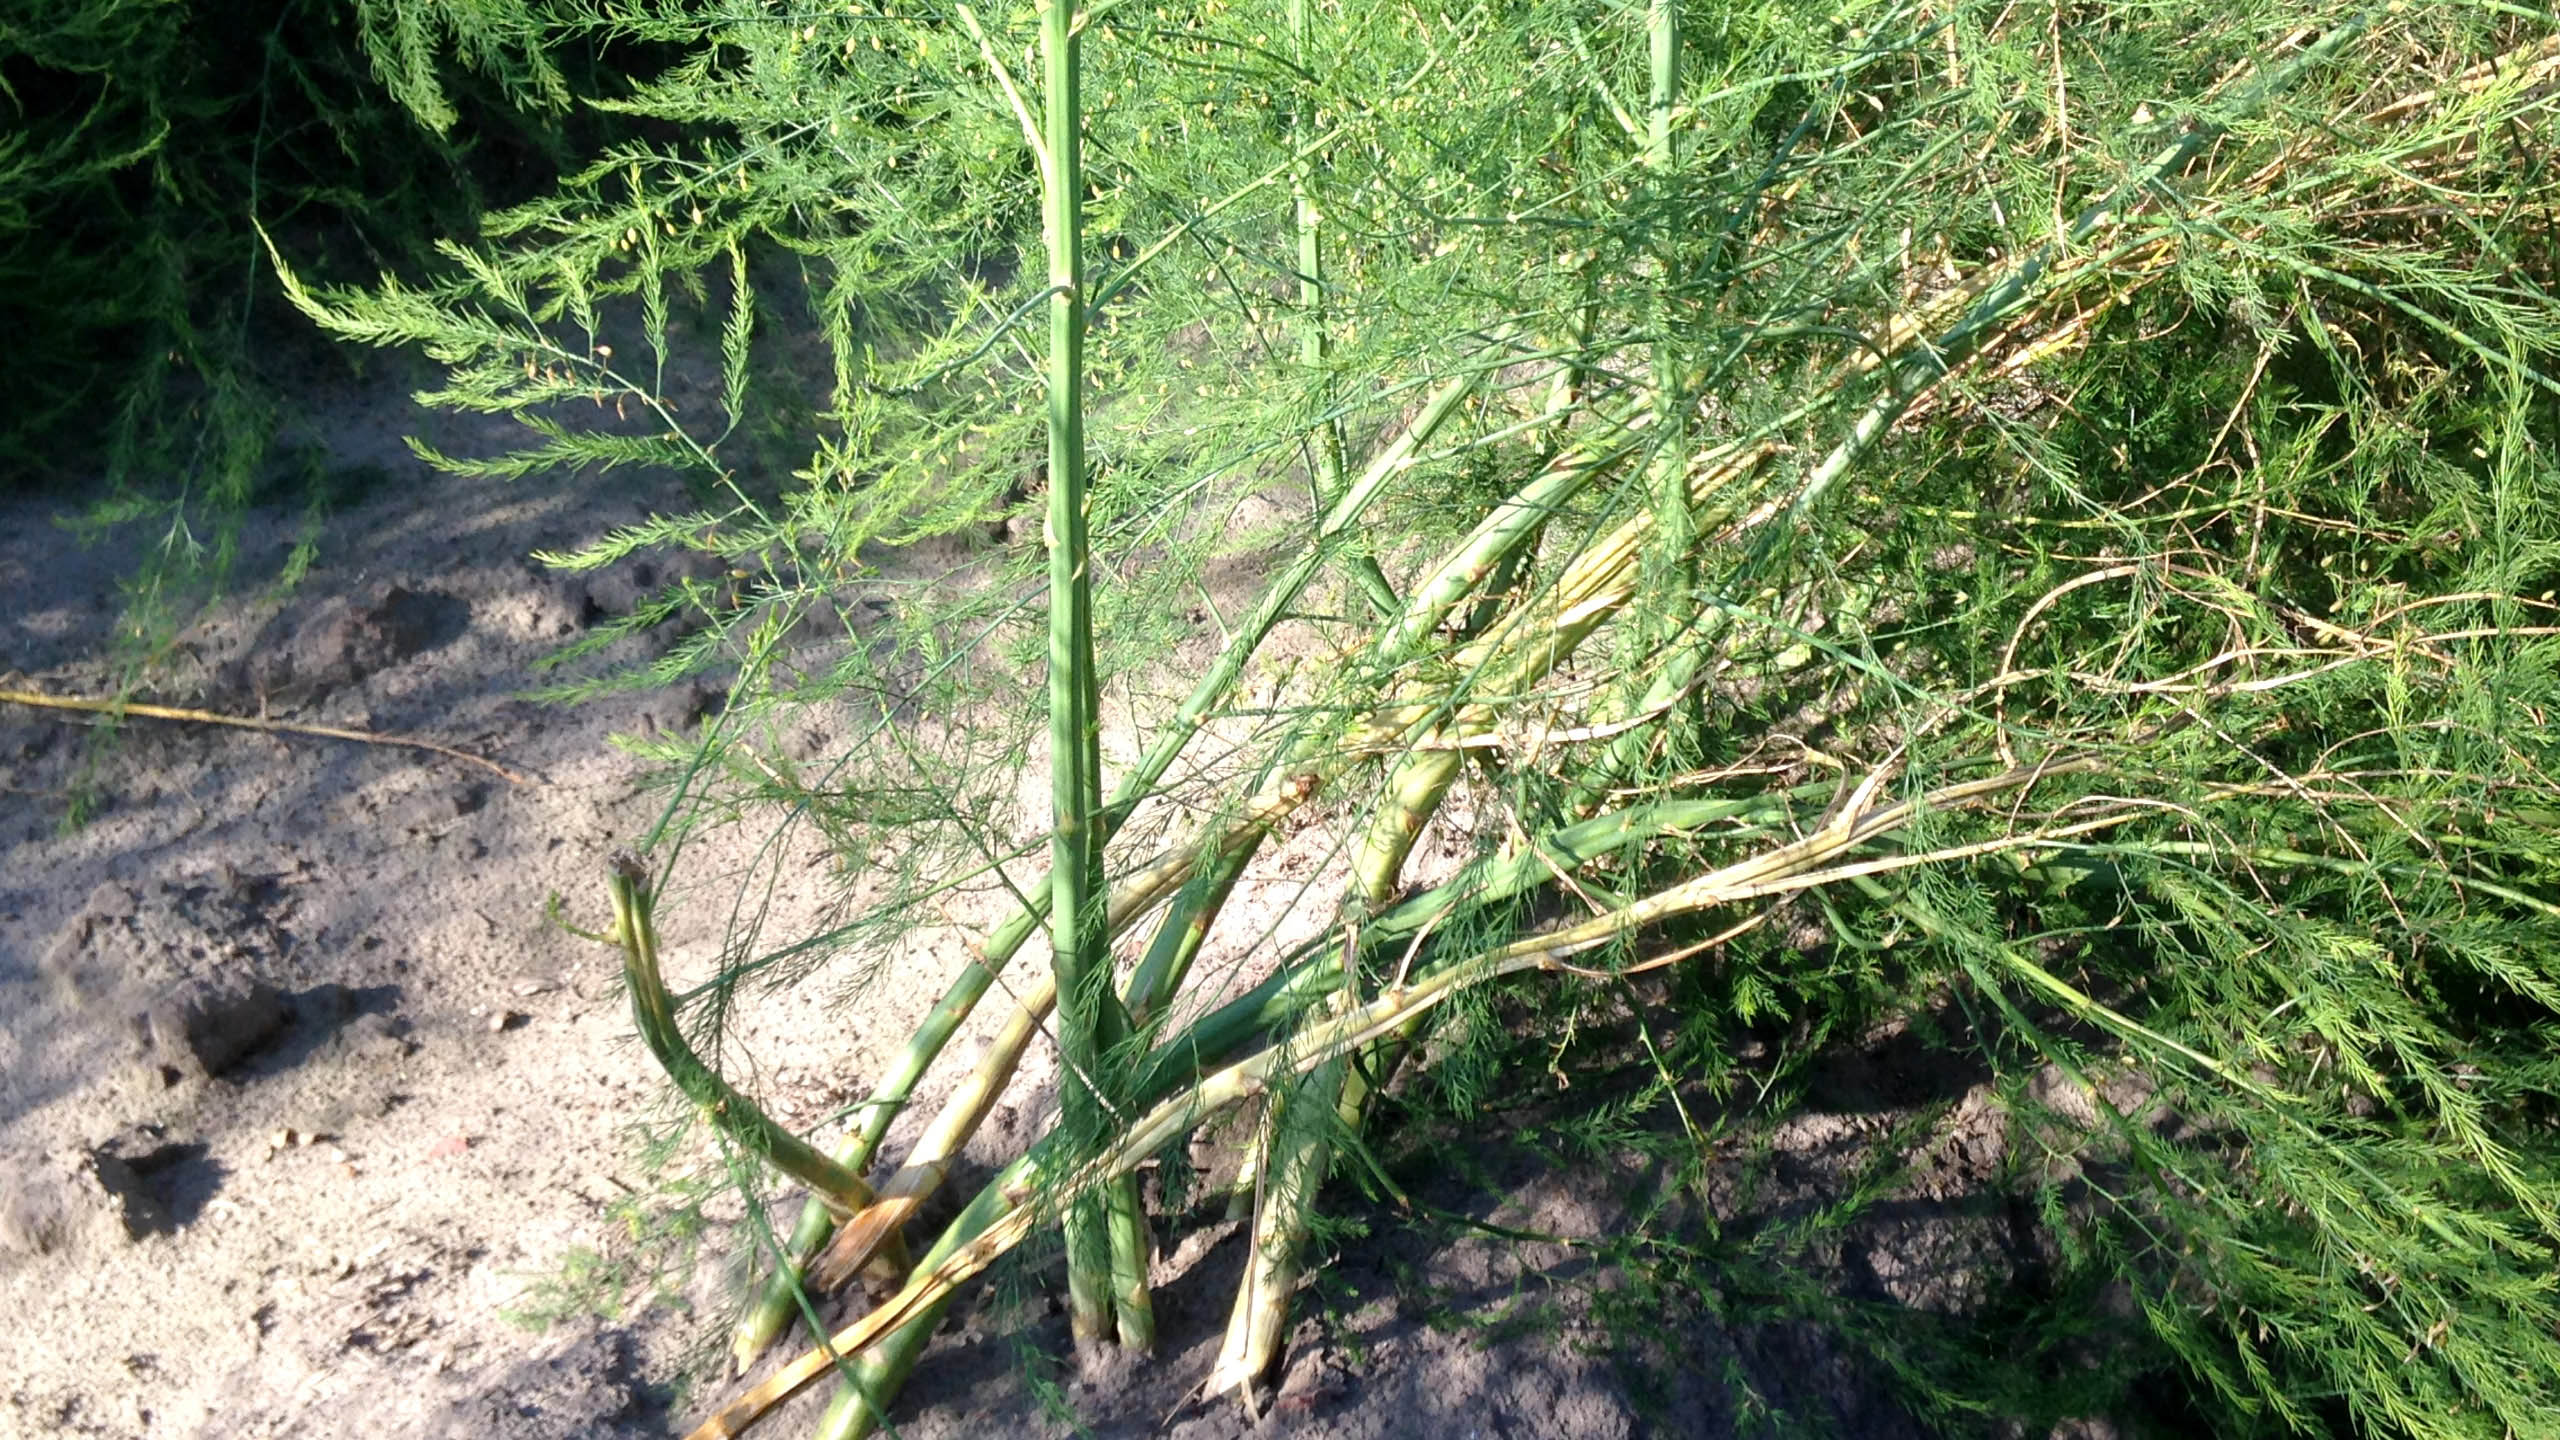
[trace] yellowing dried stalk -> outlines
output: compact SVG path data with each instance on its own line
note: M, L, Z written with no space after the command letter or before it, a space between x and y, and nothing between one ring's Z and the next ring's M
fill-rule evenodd
M1460 992L1529 970L1573 971L1572 957L1613 944L1663 920L1757 897L1831 884L1875 868L1836 864L1848 853L1931 812L1961 807L2030 788L2045 778L2099 768L2095 759L2073 758L2024 767L1881 807L1873 803L1890 772L1875 771L1849 790L1834 817L1810 836L1680 884L1591 920L1447 963L1200 1079L1147 1111L1104 1151L1070 1175L1044 1178L1030 1156L1005 1174L970 1234L946 1234L902 1291L856 1323L744 1394L693 1432L690 1440L724 1440L741 1434L766 1413L832 1369L831 1354L855 1354L928 1313L1073 1199L1132 1172L1149 1157L1227 1106L1263 1093L1288 1076L1306 1074L1393 1033ZM2046 837L2024 832L2001 843L2010 848L2030 848ZM1694 953L1686 948L1630 968L1651 968ZM1897 864L1928 863L1932 857L1898 857Z

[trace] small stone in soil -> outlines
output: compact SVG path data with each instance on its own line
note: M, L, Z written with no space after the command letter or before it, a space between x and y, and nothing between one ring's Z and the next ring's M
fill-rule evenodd
M53 1175L39 1173L45 1166L33 1156L11 1157L7 1165L12 1172L6 1197L0 1199L0 1251L39 1255L66 1247L75 1229L74 1199L69 1186Z

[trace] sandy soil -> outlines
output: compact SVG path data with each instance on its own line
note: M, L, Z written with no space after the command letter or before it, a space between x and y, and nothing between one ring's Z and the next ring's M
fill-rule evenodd
M736 1204L714 1199L696 1260L608 1317L558 1301L587 1255L642 1260L628 1218L686 1171L650 1172L637 1125L669 1116L664 1083L636 1044L611 954L544 923L552 893L597 921L604 857L656 814L639 765L606 738L695 723L711 699L700 691L623 697L564 711L522 699L537 658L640 595L648 576L561 577L528 563L532 550L577 544L682 496L623 475L509 487L429 476L397 439L425 421L389 385L341 404L326 440L333 467L372 486L329 522L320 565L291 595L228 603L197 628L153 699L435 738L504 763L531 784L418 751L138 721L109 749L61 717L0 705L0 1308L0 1432L112 1436L603 1436L677 1433L723 1393L700 1369L722 1340L738 1282ZM1668 1320L1641 1372L1589 1311L1611 1284L1582 1249L1374 1213L1317 1278L1267 1429L1343 1437L1733 1435L1738 1375L1821 1432L1885 1437L1921 1433L1856 1362L1808 1326ZM1046 1271L1022 1269L956 1318L901 1409L904 1435L1068 1434L1067 1411L1098 1435L1228 1436L1255 1429L1232 1408L1186 1401L1214 1351L1243 1247L1230 1225L1164 1232L1161 1358L1116 1384L1049 1383L1038 1357L1065 1348ZM857 1091L962 958L952 936L920 939L853 1012L818 984L742 1015L741 1043L768 1061L756 1080L787 1119L812 1120ZM110 554L74 547L39 502L0 505L0 675L56 694L103 684L119 602ZM1941 1194L1832 1257L1877 1295L1928 1308L1958 1306L2016 1262L2000 1210L1972 1193L1996 1166L2003 1128L1959 1075ZM1528 1233L1596 1237L1622 1225L1637 1177L1555 1170L1524 1154L1488 1153L1474 1176L1429 1178L1414 1193L1438 1210ZM1757 1204L1817 1197L1921 1099L1869 1092L1802 1121L1781 1147L1801 1174ZM714 952L722 919L709 899L670 909L667 940L677 978ZM991 1165L1039 1119L1042 1065L971 1156ZM274 564L295 516L255 516L243 573ZM60 828L66 794L89 765L104 806L83 829ZM826 1055L757 1048L781 1035L836 1034ZM537 1333L507 1313L569 1310Z

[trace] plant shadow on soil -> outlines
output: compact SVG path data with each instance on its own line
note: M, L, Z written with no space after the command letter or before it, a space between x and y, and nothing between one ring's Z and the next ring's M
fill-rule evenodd
M1354 1440L1581 1436L2070 1437L2192 1433L2179 1386L2148 1348L2122 1289L2094 1292L2059 1269L2029 1193L2006 1167L2010 1123L1980 1056L1891 1024L1818 1052L1801 1071L1799 1103L1721 1131L1702 1161L1667 1104L1592 1144L1594 1114L1618 1114L1654 1072L1642 1062L1578 1067L1571 1090L1523 1095L1460 1123L1400 1088L1369 1159L1338 1159L1278 1375L1249 1416L1234 1399L1200 1400L1245 1263L1249 1229L1214 1192L1158 1222L1157 1353L1075 1373L1054 1236L1007 1262L954 1308L894 1409L900 1436L1043 1434L1198 1439L1278 1432ZM771 1421L782 1434L805 1433L824 1401L814 1392ZM1694 1123L1716 1129L1718 1102L1694 1092L1683 1098ZM954 1193L968 1194L983 1173L953 1177Z

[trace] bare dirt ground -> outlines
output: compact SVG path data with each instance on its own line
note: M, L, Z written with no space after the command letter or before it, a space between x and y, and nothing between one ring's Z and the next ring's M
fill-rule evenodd
M530 783L415 750L137 720L108 748L62 716L0 705L0 1339L0 1433L117 1436L611 1436L680 1433L719 1400L726 1383L706 1377L739 1288L737 1207L714 1199L693 1267L616 1290L598 1275L662 1252L635 1241L631 1218L670 1182L643 1164L640 1124L671 1115L662 1078L635 1041L612 953L545 922L555 892L589 925L601 920L605 855L646 828L658 802L607 736L695 724L714 698L694 689L553 708L524 699L537 659L643 593L648 575L558 576L525 557L586 541L682 494L622 475L508 486L431 476L397 437L432 425L388 385L350 395L324 437L332 468L369 486L328 522L319 566L291 594L230 601L197 626L150 699L435 739L500 761ZM1374 1212L1317 1277L1266 1429L1337 1437L1730 1436L1752 1392L1823 1434L1922 1434L1858 1361L1810 1325L1667 1320L1642 1368L1591 1308L1614 1284L1583 1246L1520 1237L1602 1237L1623 1226L1637 1179L1489 1151L1475 1173L1415 1185L1441 1224ZM1162 1354L1115 1385L1051 1381L1038 1358L1065 1349L1045 1271L1024 1269L955 1318L900 1408L903 1435L1234 1435L1258 1429L1229 1406L1186 1401L1213 1354L1244 1247L1231 1225L1165 1230L1159 1269ZM1937 1190L1834 1246L1843 1283L1922 1310L1958 1309L2023 1262L2000 1204L1975 1193L1998 1165L2005 1129L1967 1076L1934 1076L1935 1096L1859 1080L1781 1139L1783 1181L1755 1204L1811 1203L1921 1101L1960 1099L1925 1168ZM0 504L0 683L81 694L107 683L119 601L112 550L82 551L52 521L59 504ZM857 1093L963 957L958 936L920 939L850 1012L818 985L744 1017L744 1039L832 1034L832 1054L769 1052L755 1083L795 1122ZM719 905L700 896L667 913L671 966L681 973L717 948ZM1040 1065L972 1158L990 1165L1031 1132L1044 1096ZM253 516L241 574L272 574L295 515ZM103 805L86 826L64 830L65 801L88 770ZM794 1434L816 1398L774 1427Z

